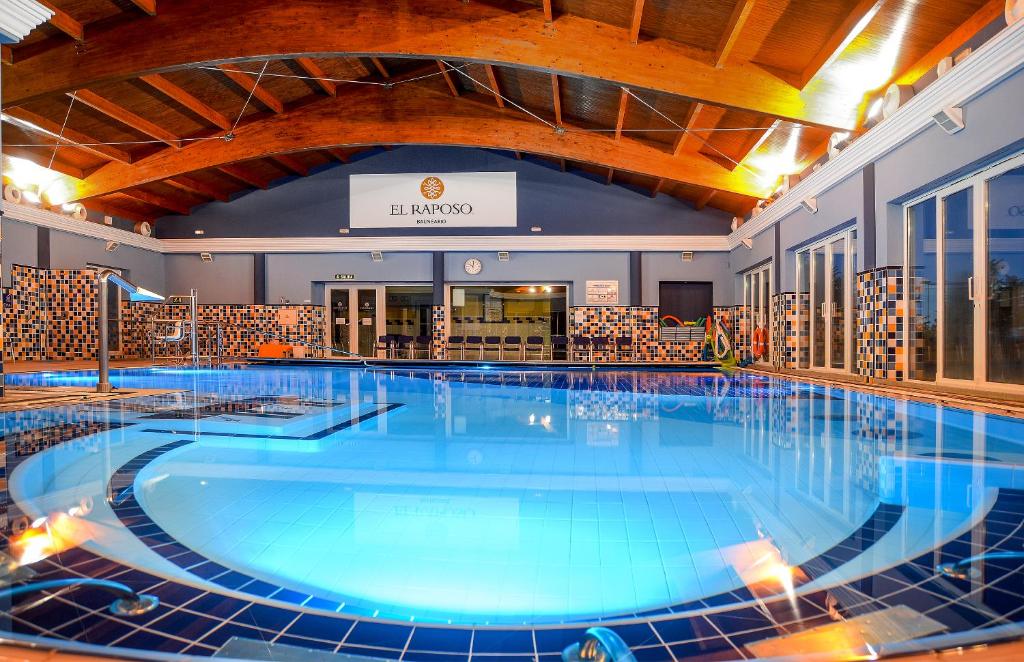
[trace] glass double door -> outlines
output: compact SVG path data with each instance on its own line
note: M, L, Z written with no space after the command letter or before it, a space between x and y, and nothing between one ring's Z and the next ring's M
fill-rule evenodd
M810 367L821 369L847 371L851 368L853 317L852 313L854 276L856 253L856 231L852 230L824 241L798 256L798 268L807 268L807 276L798 273L797 283L806 283L810 317L809 343Z
M329 320L329 345L343 354L356 354L362 356L374 356L376 343L382 324L379 311L383 311L384 288L380 286L357 286L347 287L327 286L327 301Z
M909 379L966 384L1024 385L1024 203L1024 155L1004 163L908 205L906 214L907 244L906 263L909 283L907 338Z
M758 361L767 363L771 361L771 325L772 313L771 309L772 291L771 275L772 269L772 262L764 266L744 274L744 303L750 315L749 331L751 355Z

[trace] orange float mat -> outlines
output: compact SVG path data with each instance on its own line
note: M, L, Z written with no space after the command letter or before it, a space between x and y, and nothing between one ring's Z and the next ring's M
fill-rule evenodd
M293 358L293 346L274 342L261 344L258 348L258 357L263 358Z

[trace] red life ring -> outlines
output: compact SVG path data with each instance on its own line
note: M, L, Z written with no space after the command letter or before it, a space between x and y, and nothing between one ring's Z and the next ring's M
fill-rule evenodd
M760 327L756 327L753 333L752 344L752 351L755 359L759 359L767 352L767 334L766 329Z

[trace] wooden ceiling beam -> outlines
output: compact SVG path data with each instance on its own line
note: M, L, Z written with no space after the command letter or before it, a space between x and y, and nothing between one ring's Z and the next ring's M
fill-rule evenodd
M128 209L108 200L91 199L83 203L87 209L102 214L110 216L118 216L136 222L147 222L151 223L160 215L155 213L151 214L144 214L132 209Z
M551 74L552 99L556 126L562 126L562 109L559 78L558 74Z
M378 72L383 78L388 79L391 77L390 74L383 64L379 57L371 57L370 59L372 64Z
M309 173L309 167L293 155L285 154L280 154L272 157L270 159L296 176L306 177Z
M238 69L236 65L232 64L230 65L218 65L218 67L227 77L248 93L252 93L253 96L275 113L280 114L284 112L284 103L263 86L257 84L256 78Z
M909 85L914 83L929 71L938 65L939 61L950 55L983 28L990 24L1003 14L1005 6L1005 0L990 0L966 21L955 29L925 55L898 76L894 82L903 85Z
M729 169L734 169L748 157L753 150L762 144L772 130L778 125L778 121L771 118L763 118L759 124L760 130L750 131L746 139L741 145L736 154L736 163L722 164Z
M715 189L706 189L697 199L694 204L694 208L699 211L705 208L717 192Z
M144 82L207 121L224 130L229 130L233 127L231 120L221 113L161 75L157 74L150 74L139 78Z
M605 185L609 185L613 183L614 174L615 172L614 168L608 168L606 178Z
M73 148L85 151L108 160L115 160L124 163L132 163L132 158L130 153L118 147L109 145L100 145L101 141L66 126L62 128L60 124L26 109L18 107L3 109L6 115L38 128L46 135L53 137L62 136L64 140L58 141L62 148Z
M121 193L135 199L154 206L183 215L189 215L191 211L190 207L179 200L143 189L126 189Z
M128 0L135 6L150 16L156 15L157 11L157 4L156 0Z
M657 178L653 187L652 188L650 196L652 198L656 198L664 184L664 178Z
M697 151L711 136L707 129L716 128L726 110L718 107L697 103L691 106L684 125L685 131L679 134L673 148L673 155L677 156L686 151Z
M753 8L755 0L738 0L731 15L728 23L717 48L715 60L715 66L720 69L726 65L736 45L739 41L742 33Z
M326 80L329 78L323 70L311 59L307 57L300 57L295 59L296 64L309 76L313 78L315 83L329 96L336 96L337 90L337 84L330 80Z
M38 0L39 3L54 13L49 20L50 24L73 39L80 42L84 40L84 28L83 24L75 19L55 5L49 0Z
M235 179L252 188L267 189L272 181L264 176L256 172L250 167L240 163L235 163L216 166L219 171Z
M730 61L729 67L715 68L713 52L664 39L646 40L631 48L628 57L612 57L629 38L629 30L568 14L558 17L558 31L535 29L543 17L541 8L531 9L511 0L464 4L441 0L360 4L360 20L353 21L348 3L297 2L283 3L278 0L180 0L162 5L158 15L143 21L125 21L90 37L88 50L79 54L72 44L63 44L38 54L4 73L4 102L14 106L52 94L159 72L231 62L236 69L247 59L292 58L307 52L322 57L386 57L400 52L405 57L484 62L588 78L634 89L644 89L837 130L856 128L857 109L838 103L826 93L806 97L793 85L751 63ZM229 17L248 13L259 15L259 21L229 22ZM422 29L424 14L433 17L430 31ZM294 25L316 26L296 32Z
M564 158L560 158L559 161L560 169L563 173L567 172L567 160Z
M451 76L445 63L438 59L436 62L440 72L449 89L452 96L459 97L459 89Z
M92 108L125 125L165 143L176 149L180 149L181 145L180 138L166 129L108 100L89 90L80 90L68 95L73 97L78 101Z
M552 0L542 0L542 9L545 23L552 23L554 19L552 4Z
M346 164L350 162L350 155L343 150L339 148L329 148L324 150L332 157L342 163Z
M237 127L234 141L197 141L181 151L162 151L134 165L110 163L90 174L85 181L66 183L75 199L93 197L198 170L220 168L232 175L232 163L297 151L334 148L346 145L458 144L463 146L526 152L627 171L757 197L767 194L764 186L743 170L729 171L700 154L688 151L674 157L659 146L635 140L617 140L604 133L571 130L557 140L551 140L551 128L522 114L506 114L492 104L469 97L457 98L425 86L402 85L389 89L374 85L348 88L336 98L323 98L279 115L271 115ZM246 183L263 186L267 183L247 179ZM339 134L337 126L345 126L345 133Z
M628 104L629 93L626 87L620 88L620 94L614 138L616 140L620 140L622 136L622 132Z
M824 68L843 52L846 48L861 32L879 11L885 0L860 0L841 23L822 47L814 56L803 70L799 77L798 87L802 89Z
M26 160L65 176L82 180L86 177L86 173L83 169L64 163L58 159L51 159L52 152L31 148L14 147L10 145L4 145L2 158L15 157ZM10 163L6 161L2 170L9 172L13 169Z
M10 65L14 64L14 58L13 51L10 46L3 44L5 45L0 45L0 64Z
M223 189L217 186L187 175L180 175L180 176L163 180L163 183L191 194L198 195L224 202L230 201L230 192Z
M505 108L505 102L501 95L500 88L495 74L493 65L489 64L484 65L489 84L496 103L499 108Z
M639 34L641 26L644 3L644 0L633 0L633 7L629 32L629 38L631 43L635 45L639 40Z

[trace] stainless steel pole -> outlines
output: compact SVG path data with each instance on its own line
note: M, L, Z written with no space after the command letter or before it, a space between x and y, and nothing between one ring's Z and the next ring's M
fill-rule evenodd
M191 346L193 367L198 368L199 362L198 320L197 303L197 289L190 289L190 305L191 327Z
M102 393L112 392L113 388L109 381L108 298L108 272L102 271L97 274L98 294L98 346L99 376L97 386L97 392Z

